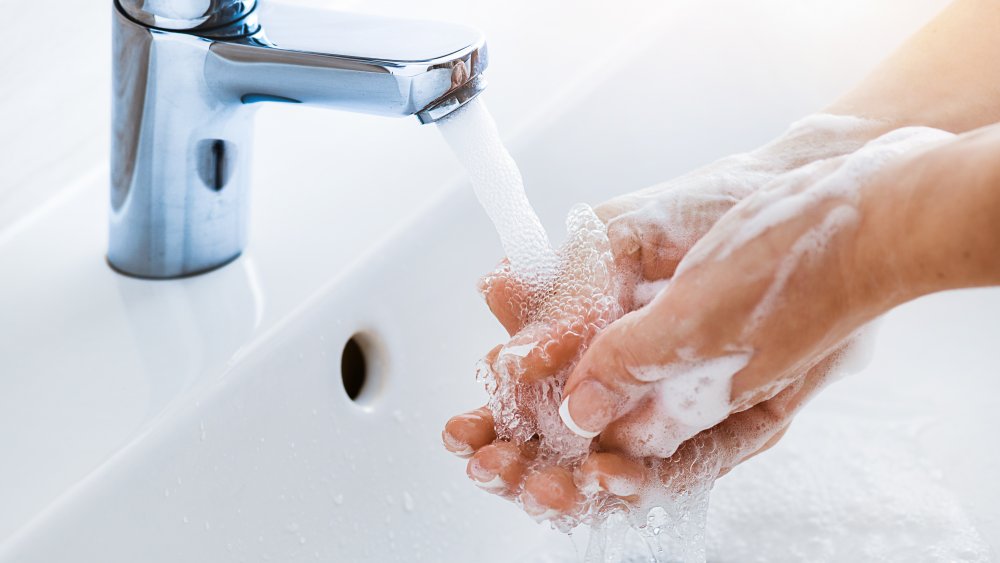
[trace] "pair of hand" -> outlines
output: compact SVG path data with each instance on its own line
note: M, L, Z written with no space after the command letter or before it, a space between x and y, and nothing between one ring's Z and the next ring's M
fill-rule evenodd
M494 415L513 405L499 402L450 419L442 436L447 449L468 459L468 474L473 481L494 493L519 500L528 513L539 519L577 518L592 507L585 505L595 492L630 504L648 487L676 490L714 479L778 442L797 410L837 373L853 333L897 301L906 290L899 286L879 217L868 214L884 203L880 194L919 153L922 146L943 142L951 135L928 129L902 129L868 143L889 128L883 124L849 117L815 116L798 123L777 140L753 152L724 159L671 182L610 201L595 210L607 227L607 243L622 285L616 293L618 306L589 307L587 299L596 287L608 292L608 280L577 280L559 298L579 306L543 309L504 267L485 278L482 288L490 309L511 334L511 342L492 351L485 360L488 372L513 374L524 384L555 379L562 421L585 445L582 458L566 459L540 451L537 424L516 438ZM508 361L516 350L517 370L497 364ZM536 412L513 413L529 420Z

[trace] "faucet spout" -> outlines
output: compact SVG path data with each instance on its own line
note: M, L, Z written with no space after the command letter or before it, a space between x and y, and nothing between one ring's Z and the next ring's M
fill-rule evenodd
M261 25L257 32L244 38L213 43L210 47L205 70L208 82L221 98L244 103L272 99L317 105L344 110L388 116L407 116L417 114L460 89L473 89L478 93L486 86L481 74L488 64L484 37L477 31L465 26L442 22L420 21L362 15L292 6L273 7L265 4L259 8Z
M261 102L300 103L384 116L417 116L421 123L432 123L457 109L486 89L483 72L489 63L484 37L477 31L462 25L351 14L252 0L117 0L113 32L113 80L111 210L108 261L116 270L138 277L173 278L197 274L222 266L240 255L247 241L253 113Z

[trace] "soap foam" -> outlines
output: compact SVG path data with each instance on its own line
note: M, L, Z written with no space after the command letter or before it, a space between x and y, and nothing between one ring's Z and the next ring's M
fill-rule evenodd
M700 257L708 252L717 260L725 260L737 249L760 236L769 229L803 215L806 211L831 202L857 207L860 197L859 190L866 180L873 176L895 158L912 150L953 138L954 134L927 127L908 127L892 131L866 144L859 150L837 161L817 161L782 176L739 204L736 209L751 211L751 215L735 233L727 233L727 237L713 245L698 245L685 259L677 273L701 261ZM819 168L827 172L820 178L815 177Z
M632 298L634 306L638 308L644 307L653 301L669 284L670 279L662 279L664 280L650 281L641 280L637 283L634 289Z
M732 207L779 176L808 164L848 154L862 147L867 140L886 127L883 123L858 117L817 114L794 123L777 139L753 151L729 156L674 179L616 199L614 203L630 210L612 219L608 227L613 240L628 241L623 247L632 253L641 246L644 252L653 252L655 256L643 256L643 263L676 263ZM635 307L643 305L647 295L636 297Z

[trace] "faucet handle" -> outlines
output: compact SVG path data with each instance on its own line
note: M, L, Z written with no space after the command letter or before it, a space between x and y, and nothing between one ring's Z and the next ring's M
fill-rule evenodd
M125 15L134 21L145 26L165 30L194 33L230 26L252 13L256 7L257 0L115 0L118 9Z

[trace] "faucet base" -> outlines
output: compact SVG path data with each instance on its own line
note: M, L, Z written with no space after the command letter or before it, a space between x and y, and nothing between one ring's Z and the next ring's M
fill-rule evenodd
M144 275L119 268L111 260L108 256L105 256L105 261L111 270L117 273L134 279L156 281L165 281L169 280L182 279L199 276L222 268L234 262L242 256L242 252L228 260L211 267L201 270L187 272L181 275L169 276Z

